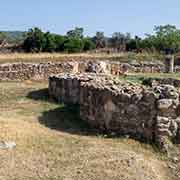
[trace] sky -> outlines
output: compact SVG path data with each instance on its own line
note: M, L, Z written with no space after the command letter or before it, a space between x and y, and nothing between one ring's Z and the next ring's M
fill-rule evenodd
M25 31L32 27L40 27L44 31L49 31L55 33L64 34L75 27L83 27L85 31L85 35L93 36L98 31L104 31L106 36L111 36L113 32L121 32L123 33L128 32L134 35L142 36L146 33L152 33L154 26L157 25L173 24L180 28L180 15L179 11L180 5L180 0L2 0L0 8L0 30L18 30Z

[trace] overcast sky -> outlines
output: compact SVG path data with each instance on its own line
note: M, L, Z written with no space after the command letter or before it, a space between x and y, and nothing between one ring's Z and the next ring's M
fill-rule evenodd
M75 26L84 27L85 31L85 34L94 35L96 31L104 31L106 35L110 35L114 32L129 32L135 35L143 36L144 33L151 33L153 29L154 25L169 24L173 24L180 28L180 0L2 0L0 8L0 30L26 30L32 27L37 26L41 28L45 31L51 31L51 32L63 34L67 31L75 27Z

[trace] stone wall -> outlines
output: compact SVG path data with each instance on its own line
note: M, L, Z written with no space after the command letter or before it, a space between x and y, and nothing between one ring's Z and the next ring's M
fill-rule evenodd
M79 104L80 94L80 83L88 80L88 77L84 77L81 75L77 75L61 74L63 75L53 76L49 77L49 94L59 102L62 102L66 104ZM58 77L60 76L61 78Z
M180 114L179 91L171 85L160 85L150 88L140 85L127 83L106 75L78 74L80 75L65 75L53 76L49 78L49 91L52 97L55 97L59 102L80 104L80 115L82 120L86 121L94 128L98 129L103 132L113 133L123 135L128 135L140 139L145 139L149 141L154 141L163 147L167 148L166 140L169 139L176 140L180 140Z
M154 63L150 62L136 63L138 62L130 63L126 63L116 62L114 61L110 63L111 65L111 74L116 75L118 75L125 72L126 73L160 73L165 72L165 65L163 63L159 62Z
M48 79L49 76L54 74L65 73L75 73L80 72L78 73L88 72L103 73L117 75L121 75L125 73L151 73L164 72L165 69L164 64L159 62L155 63L150 62L138 63L125 63L117 61L101 60L95 60L87 61L89 60L73 61L74 60L66 62L65 61L54 63L23 63L5 64L1 64L0 67L0 81L5 81L10 80L8 81L21 80L34 79L41 80ZM176 66L176 71L180 71L180 67L179 70Z
M8 64L4 64L0 65L0 81L17 80L25 80L32 79L41 80L48 79L49 76L53 74L58 74L64 72L74 73L78 72L78 63L76 62L64 62L60 63L41 63L37 64L29 63L22 63Z

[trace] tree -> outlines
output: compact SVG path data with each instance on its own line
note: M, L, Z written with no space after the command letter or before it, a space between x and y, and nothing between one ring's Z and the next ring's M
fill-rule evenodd
M132 36L128 33L126 34L124 34L120 32L115 32L114 34L113 32L112 38L110 40L111 47L117 49L119 51L124 51L126 50L126 46L129 41L131 37Z
M106 47L106 40L104 34L104 32L96 32L96 36L93 38L96 45L96 48L102 48Z
M73 30L71 30L67 32L67 36L70 38L78 38L82 39L83 38L83 34L84 30L85 29L77 27Z
M46 40L44 36L44 34L40 29L36 27L36 28L31 29L28 31L26 39L24 40L23 47L26 52L42 52L45 46Z
M84 38L83 41L84 46L83 50L86 51L92 50L96 48L96 46L94 42L89 38Z
M43 49L44 52L54 52L56 49L56 44L54 35L50 34L50 32L48 32L44 34L45 44L44 48Z
M132 51L137 49L137 44L135 39L131 39L127 44L126 49L128 51Z
M1 32L0 33L0 44L1 44L6 40L6 36L5 33Z
M65 37L60 35L54 35L54 39L56 47L55 50L58 52L64 51L64 47Z
M83 46L83 41L81 39L77 38L67 38L67 40L65 40L64 45L64 51L65 51L69 53L74 53L81 52L82 51L84 47Z
M147 37L144 41L152 47L156 48L159 51L167 51L167 50L171 51L176 52L180 50L180 30L175 27L177 26L168 25L164 25L166 26L155 26L154 30L154 34L152 35L147 35Z

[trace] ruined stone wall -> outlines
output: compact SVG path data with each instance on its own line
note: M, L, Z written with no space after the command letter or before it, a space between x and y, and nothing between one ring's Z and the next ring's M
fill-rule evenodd
M122 82L110 76L104 75L81 74L79 75L64 75L55 76L49 77L49 91L52 97L54 97L60 102L78 104L80 105L80 115L83 120L88 122L93 127L103 132L113 133L123 135L128 135L140 139L144 139L157 142L162 147L166 147L166 140L170 138L174 141L180 140L180 112L179 91L171 85L159 85L152 88L130 83Z
M106 82L104 83L93 81L94 82L82 83L80 91L80 114L82 119L87 121L90 125L105 132L110 132L118 134L123 135L127 134L137 138L142 139L153 140L156 111L155 105L156 101L156 97L152 92L148 91L144 91L142 87L138 87L132 86L128 84L124 84L114 85L113 82Z
M41 80L48 79L49 76L53 74L58 74L64 72L74 73L78 72L78 63L76 62L64 62L60 63L41 63L37 64L29 63L22 63L8 64L4 64L0 65L0 81L17 80L25 80L32 79Z
M114 62L109 63L111 64L111 74L116 75L118 75L124 72L129 73L161 73L165 72L165 66L164 64L159 62L155 63L150 62L138 63L128 63Z
M173 86L167 85L162 85L154 88L155 93L159 94L158 95L156 106L157 107L156 126L156 133L155 135L157 143L162 147L165 147L167 150L167 146L166 142L168 136L172 141L179 141L180 139L180 135L179 137L180 131L180 110L179 91L176 90Z
M79 104L80 94L79 92L80 88L80 84L83 79L79 76L76 75L70 76L66 74L67 75L63 75L62 74L63 78L60 78L56 76L53 76L49 77L49 94L59 102L62 102L66 104Z
M54 63L23 63L5 64L1 64L0 67L0 81L5 81L10 80L8 81L21 80L34 79L41 80L48 79L49 76L54 74L65 73L69 72L70 73L77 73L77 72L81 73L86 72L105 73L106 74L121 75L125 73L153 73L164 72L165 69L163 63L158 63L160 62L154 63L126 63L115 61L103 60L105 61L99 60L88 61L88 60L75 61L71 60L73 61L65 61ZM178 72L178 68L176 68L177 73Z

